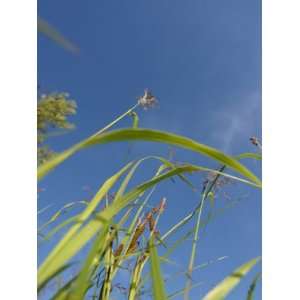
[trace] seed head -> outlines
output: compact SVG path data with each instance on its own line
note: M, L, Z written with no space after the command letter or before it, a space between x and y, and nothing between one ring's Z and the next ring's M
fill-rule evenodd
M138 104L142 106L145 110L155 107L158 103L157 99L151 93L148 89L145 89L144 94L144 95L138 98Z
M249 139L253 145L258 146L259 145L259 141L258 138L253 136L254 137L252 137Z

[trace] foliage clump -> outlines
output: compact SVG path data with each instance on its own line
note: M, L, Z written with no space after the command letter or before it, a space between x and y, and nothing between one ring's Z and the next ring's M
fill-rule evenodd
M43 94L39 97L37 105L37 137L38 149L37 153L38 159L38 164L41 164L55 154L45 143L45 141L53 129L63 130L69 130L74 128L74 124L70 123L68 119L69 116L76 114L77 105L75 101L69 98L69 93L53 93L49 94Z

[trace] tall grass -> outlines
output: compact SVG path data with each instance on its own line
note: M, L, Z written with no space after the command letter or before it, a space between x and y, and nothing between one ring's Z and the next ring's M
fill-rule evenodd
M204 222L202 214L206 207L207 200L213 201L213 191L220 178L226 178L261 189L261 180L239 161L245 159L261 159L260 153L245 153L235 157L226 154L214 148L186 137L163 131L138 128L138 116L136 111L139 106L145 106L146 97L106 126L90 136L47 161L38 167L38 181L49 175L66 160L78 152L95 145L124 141L146 141L173 145L205 156L223 166L215 170L207 167L186 163L178 165L162 157L152 156L129 162L100 185L97 192L89 202L68 203L39 228L39 234L46 240L52 239L56 233L64 229L65 233L38 268L38 294L46 289L59 276L66 281L49 298L57 300L76 299L113 299L111 295L115 285L115 277L125 269L128 262L133 262L134 266L130 273L130 282L125 289L128 300L140 299L147 282L151 279L151 294L153 299L158 300L169 299L183 295L185 300L189 299L189 290L198 285L191 282L192 273L195 268L195 260L199 235ZM169 229L164 233L160 233L159 219L169 212L165 207L166 202L164 198L155 206L149 209L149 200L153 195L158 184L175 177L199 194L200 200L196 208L189 214L181 219L175 224L169 224ZM184 288L171 295L167 294L161 264L168 262L168 256L183 243L188 242L185 235L172 246L165 245L168 238L187 226L194 219L194 225L187 236L193 235L191 253L187 273L187 280ZM238 277L231 275L206 295L205 300L223 299L259 260L255 258L234 272ZM139 167L151 159L160 163L159 169L152 171L154 175L147 180L129 189L129 184L134 174L138 174ZM214 179L206 185L204 191L200 191L192 185L185 175L198 172L212 173ZM65 274L72 265L74 256L80 254L80 264L74 275L67 280ZM133 128L113 129L112 128L127 116L134 117ZM62 212L71 209L79 204L82 209L79 213L66 219L60 220ZM110 192L116 189L117 183L119 187L112 201L106 201L104 208L99 210L100 206ZM56 226L46 233L43 232L52 224ZM225 172L228 168L234 171L236 176ZM249 293L251 299L257 278ZM85 246L89 249L86 255L81 251ZM168 205L172 205L171 200Z

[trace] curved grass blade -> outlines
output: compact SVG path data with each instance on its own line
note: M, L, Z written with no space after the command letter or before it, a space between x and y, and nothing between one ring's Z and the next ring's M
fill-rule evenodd
M205 155L223 164L244 176L259 186L261 186L261 181L249 170L237 160L232 157L204 144L201 144L191 139L178 135L172 134L167 132L145 129L123 129L119 130L115 130L98 135L94 135L90 138L87 139L56 156L43 164L38 169L38 179L42 178L50 171L79 150L98 144L104 144L114 142L138 140L143 141L149 141L173 145Z
M84 221L89 217L103 197L119 178L132 164L131 162L120 171L105 182L96 195L79 218L80 222L73 225L68 232L49 255L38 271L38 285L42 284L47 277L64 264L72 257L102 228L103 224L110 223L113 217L117 214L132 201L144 193L148 189L154 186L160 182L167 179L180 174L206 170L211 170L206 168L191 166L179 166L140 185L130 191L102 211L79 231L78 231Z
M101 257L104 249L105 243L108 240L107 237L109 227L107 225L99 234L97 238L96 238L90 251L87 257L84 262L84 264L75 282L74 287L74 292L72 295L72 299L77 299L79 300L84 299L85 292L86 292L89 284L89 280L91 273L91 267L96 256Z
M37 212L38 215L43 213L51 207L53 205L50 205L52 204L48 205L45 207L41 209Z
M68 225L74 223L76 223L80 215L81 214L77 214L77 215L71 217L62 222L49 231L43 238L43 241L47 241L51 239L50 238L62 229Z
M223 300L231 291L236 285L238 285L241 280L254 266L260 259L259 257L251 260L244 264L238 268L231 274L227 277L208 293L203 299L204 300Z
M52 297L51 300L65 300L67 298L69 290L75 280L76 280L77 276L76 276L72 278L65 283Z
M76 220L72 219L64 222L64 226L74 221L74 224L63 238L49 255L45 261L39 269L38 276L38 285L42 285L43 280L57 269L64 263L60 261L65 261L69 258L64 259L63 255L65 251L60 251L64 248L66 252L67 257L73 254L75 249L67 249L68 243L76 233L82 225L84 221L88 219L108 191L123 174L133 165L132 169L126 177L121 186L118 192L118 197L115 198L116 202L120 198L133 174L139 164L145 160L154 157L147 157L140 160L134 164L134 166L132 162L128 164L117 173L106 181L99 190L83 212L77 216ZM58 264L54 264L55 258L61 262ZM96 220L97 227L99 224L99 220ZM61 226L58 228L61 229Z
M113 202L112 204L96 215L96 217L90 221L79 231L78 230L83 223L73 225L69 231L48 256L44 262L43 262L38 271L38 286L42 285L45 279L47 278L63 265L81 249L103 226L103 224L109 224L114 216L122 210L125 206L145 192L148 189L160 182L173 176L186 172L196 171L196 169L190 166L178 167L140 185L128 192L117 201ZM101 194L101 197L96 197L97 201L103 197L119 177L123 173L120 171L115 175L107 180L96 195ZM92 213L91 207L88 206L81 217L88 217L87 212ZM91 205L95 206L92 200ZM121 169L124 171L125 168Z
M71 266L74 264L70 263L65 265L64 265L59 268L53 273L44 280L42 284L38 286L37 292L39 293L52 279L63 272Z
M132 163L129 163L117 173L105 181L105 182L98 191L94 197L83 212L79 216L77 220L73 226L69 230L63 238L54 249L47 257L45 261L39 269L38 274L38 285L41 285L44 280L53 272L61 266L54 263L54 261L56 256L61 256L62 249L70 250L72 253L72 249L68 249L66 246L70 240L71 240L82 225L90 216L92 214L103 198L124 173L132 166Z
M38 16L37 23L37 27L38 31L46 36L61 46L65 49L75 54L79 53L79 49L73 44L65 38L65 37L46 21L39 17Z
M262 160L262 155L258 153L241 153L243 154L236 155L235 158L238 159L243 159L247 158L259 160Z
M156 246L154 244L154 239L153 234L150 238L149 250L150 252L150 261L151 271L152 283L153 299L158 300L166 300L167 298L165 290L164 283L161 273L160 266L159 258L157 252Z
M54 214L50 217L50 219L38 228L38 230L39 232L46 228L48 226L52 223L56 221L61 215L65 213L72 208L77 205L86 205L89 203L85 201L75 201L77 202L72 202L68 203L61 208Z

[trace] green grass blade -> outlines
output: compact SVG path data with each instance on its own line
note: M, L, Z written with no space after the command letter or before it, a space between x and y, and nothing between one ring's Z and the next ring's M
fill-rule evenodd
M166 300L167 298L165 290L164 283L161 273L160 266L159 258L157 252L156 246L154 244L154 238L152 235L150 238L150 243L149 247L150 253L150 259L151 271L152 283L153 299L156 300Z
M84 264L74 284L74 291L71 298L75 300L76 299L80 300L85 298L84 297L85 293L90 283L89 281L91 273L91 268L94 260L96 256L101 257L104 249L105 247L105 242L107 242L107 236L109 227L107 225L99 234L97 238L96 238L90 251L87 257L84 262Z
M201 171L206 168L191 166L179 166L140 185L130 191L102 211L79 231L78 231L82 224L82 222L78 224L77 223L72 226L68 232L49 255L38 271L38 285L42 284L44 280L64 264L72 257L102 228L103 224L111 222L112 218L120 212L127 205L141 195L148 189L154 186L160 182L177 175L192 172ZM119 178L132 164L130 163L116 174L106 181L79 219L84 221L91 215L98 203Z
M247 158L259 160L262 160L262 155L258 153L241 153L243 154L236 155L235 158L238 159L243 159Z
M77 277L76 276L72 278L65 283L51 298L51 300L63 300L67 299L69 290L72 284L73 284Z
M111 270L113 266L114 262L114 258L113 254L112 243L109 243L108 247L105 252L104 255L105 272L105 276L99 297L99 299L104 300L109 300L110 296L112 280L111 282L111 274L112 274Z
M261 259L259 258L254 258L241 266L238 268L231 274L227 277L208 293L203 299L204 300L223 300L231 291L236 285L238 285L241 280L254 266Z
M160 182L178 174L186 172L196 171L195 168L188 166L181 166L174 169L152 179L138 186L130 191L106 208L101 212L97 214L95 218L90 221L79 231L78 224L73 225L69 231L48 256L38 270L38 285L43 284L44 280L47 278L63 265L79 251L103 226L103 224L109 224L114 216L118 214L125 206L145 192L148 189ZM114 181L108 180L100 190L105 189L107 194L107 191L118 178L115 174L111 179ZM120 172L116 173L120 175Z
M71 202L65 205L54 214L50 217L50 219L38 228L38 230L39 232L46 228L48 226L52 223L54 222L62 215L72 208L77 205L86 205L89 203L85 201L77 201L75 202Z
M39 293L52 279L63 272L67 269L71 267L69 266L73 265L71 263L69 264L63 265L50 275L51 276L46 277L42 284L39 285L37 290L38 292Z
M132 272L132 276L131 276L129 292L128 296L128 300L134 300L138 299L137 295L139 290L139 286L143 269L146 263L146 257L144 253L140 255L142 256L138 256L137 259L135 266Z
M178 135L172 134L167 132L154 130L144 129L122 129L105 133L101 136L97 136L96 139L87 141L87 146L112 142L131 140L137 140L157 142L162 143L169 144L190 150L207 156L218 161L223 164L241 174L247 178L260 185L260 180L250 171L244 166L232 157L221 152L213 148L203 144L201 144L191 139Z
M133 176L140 164L146 160L151 159L155 159L157 158L152 156L148 156L146 157L141 159L136 162L130 170L123 181L115 196L115 197L114 201L118 201L118 200L124 193L129 183L129 182Z
M39 210L37 213L39 215L43 213L51 207L53 205L49 204L51 205L48 205L45 207Z
M60 223L52 229L45 235L43 239L44 241L48 241L54 235L62 229L70 224L76 223L78 219L80 214L78 214L76 215L71 217Z
M257 283L261 276L261 273L258 273L254 278L249 288L247 295L247 300L254 300L254 293Z
M98 144L104 144L114 142L138 140L143 141L149 141L173 145L199 153L207 156L225 165L249 179L257 185L261 186L261 181L249 170L237 160L232 157L204 144L201 144L191 139L181 136L161 131L145 129L123 129L119 130L115 130L98 135L93 135L92 137L87 139L56 156L43 164L38 169L38 179L40 179L53 169L79 150Z
M69 230L63 238L54 249L47 257L43 264L40 267L38 271L38 285L42 284L43 281L53 272L61 266L56 264L54 262L56 256L61 256L62 251L60 250L64 249L69 250L72 254L72 249L66 249L66 246L83 224L90 216L92 214L103 198L118 180L132 165L132 163L129 163L117 173L111 177L103 184L89 204L83 212L79 216L77 221ZM61 258L63 262L65 260Z
M37 27L38 31L46 36L67 50L72 52L76 54L80 51L79 50L76 46L66 39L65 37L46 21L39 17L38 16L37 23Z

